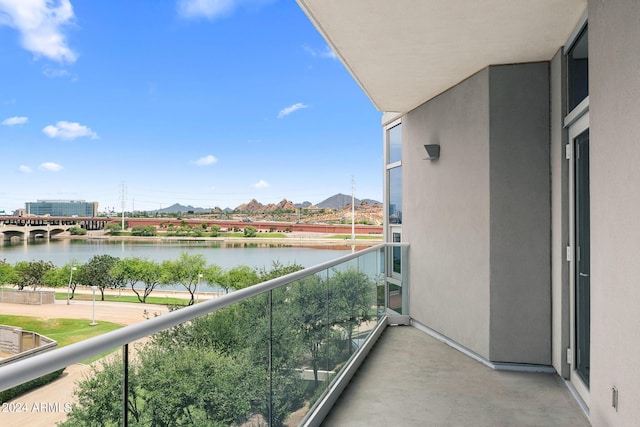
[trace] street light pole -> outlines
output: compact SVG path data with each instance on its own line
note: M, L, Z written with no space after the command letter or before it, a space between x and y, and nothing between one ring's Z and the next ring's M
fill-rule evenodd
M91 286L93 293L93 300L92 304L93 308L92 311L93 311L92 318L92 322L88 325L92 326L96 326L97 324L95 320L95 292L97 288L97 286Z
M196 288L196 303L199 302L198 297L198 296L197 292L200 285L200 282L204 274L200 273L198 275L198 280Z
M73 271L77 270L76 269L76 267L71 267L69 285L68 283L67 301L67 305L71 304L70 303L70 289L72 282Z

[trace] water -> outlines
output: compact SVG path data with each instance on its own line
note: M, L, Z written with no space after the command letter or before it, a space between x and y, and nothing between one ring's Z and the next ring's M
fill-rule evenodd
M58 267L71 262L83 264L96 255L106 254L120 258L140 257L159 262L178 259L182 251L192 255L199 254L203 255L208 265L214 264L226 269L239 265L269 269L275 261L283 265L297 264L308 267L351 253L351 246L339 243L330 245L302 246L283 243L245 243L213 241L137 241L97 239L78 240L54 239L14 243L0 242L0 260L4 259L11 264L21 261L50 261Z

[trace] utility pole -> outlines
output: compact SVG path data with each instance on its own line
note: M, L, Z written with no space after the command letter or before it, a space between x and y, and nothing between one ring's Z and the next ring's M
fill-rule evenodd
M352 223L351 240L355 242L355 180L352 174L352 204L351 202L352 208Z
M121 228L124 232L125 226L125 207L126 203L125 194L125 183L126 182L122 181L121 186L121 217L122 215L121 224Z

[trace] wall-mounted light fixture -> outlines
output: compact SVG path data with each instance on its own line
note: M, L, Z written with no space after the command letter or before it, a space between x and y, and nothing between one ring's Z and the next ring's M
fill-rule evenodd
M427 153L427 158L426 156L425 160L435 160L439 159L440 155L440 145L438 144L429 144L424 146Z

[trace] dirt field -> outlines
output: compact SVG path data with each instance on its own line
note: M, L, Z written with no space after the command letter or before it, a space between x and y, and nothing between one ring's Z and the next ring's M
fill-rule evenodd
M54 382L1 405L0 410L0 426L7 427L48 427L65 420L70 405L73 401L73 385L91 370L89 365L75 364L68 367L60 378ZM0 303L0 314L31 316L45 318L67 318L86 319L89 323L92 318L92 301L75 301L71 300L70 306L63 301L41 306L17 304ZM156 314L161 315L168 312L166 306L135 303L118 303L95 301L95 316L97 322L106 321L127 325L145 320L145 311L152 316ZM172 297L182 296L187 297L189 295L170 293ZM154 292L153 296L165 296Z

